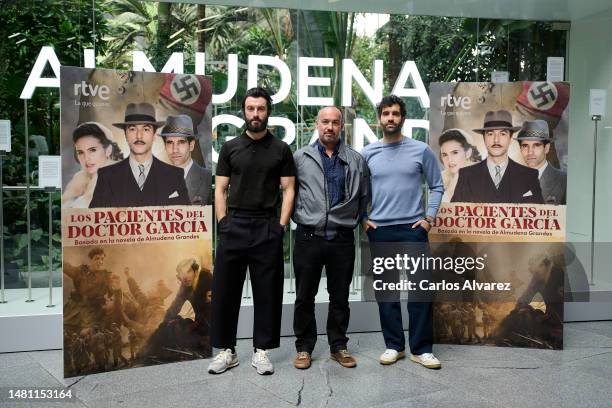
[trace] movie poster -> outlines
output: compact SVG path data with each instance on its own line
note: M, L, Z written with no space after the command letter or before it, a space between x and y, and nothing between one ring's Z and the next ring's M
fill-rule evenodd
M66 377L133 367L209 357L212 353L209 338L212 272L211 107L212 86L209 77L168 73L122 72L113 70L61 67L62 223L64 314L64 373Z
M506 83L431 83L430 145L439 158L445 189L442 204L430 234L433 253L487 257L487 267L474 277L477 281L511 283L512 290L504 296L484 298L476 291L463 294L463 301L453 302L442 300L434 306L434 321L436 341L441 343L472 344L560 349L563 345L563 295L565 268L564 245L566 230L566 205L569 107L570 85L564 82L524 82Z

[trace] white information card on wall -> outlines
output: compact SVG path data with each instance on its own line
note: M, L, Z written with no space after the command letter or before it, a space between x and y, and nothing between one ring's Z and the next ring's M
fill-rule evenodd
M11 131L10 120L0 120L0 151L11 152Z
M607 91L603 89L590 89L590 95L589 112L590 116L603 116L605 113L606 105Z
M509 72L507 71L493 71L491 75L491 82L494 83L505 83L509 82Z
M48 187L61 188L61 156L52 156L40 155L39 158L39 187L43 188Z
M560 81L564 81L564 57L547 57L547 73L546 80L552 82Z

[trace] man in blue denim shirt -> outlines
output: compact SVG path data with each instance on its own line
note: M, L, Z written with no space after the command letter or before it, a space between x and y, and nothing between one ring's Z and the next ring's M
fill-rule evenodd
M336 144L331 151L331 156L328 156L327 148L320 140L316 140L316 144L322 159L324 171L324 176L326 183L329 206L330 209L344 200L344 195L345 179L344 170L345 164L339 159L338 154L341 141ZM334 224L328 224L324 232L325 239L329 240L333 239L337 233Z
M411 251L416 252L410 256L419 256L422 250L428 251L428 234L440 204L444 190L441 176L436 157L427 144L402 136L401 131L406 115L405 103L397 96L391 95L383 98L377 108L379 121L382 127L384 136L382 140L368 145L363 149L362 153L367 162L371 174L372 192L372 205L368 220L363 224L372 245L372 252L376 251L377 243L400 242ZM409 342L412 361L419 363L428 368L441 368L440 362L432 353L433 334L432 315L432 305L430 301L417 301L413 299L408 301L409 325ZM405 341L402 323L401 306L398 292L390 299L381 299L381 293L376 292L382 331L387 350L380 357L381 364L392 364L405 356ZM427 208L423 209L423 198L422 183L424 179L427 183L430 191ZM422 279L427 272L422 270L411 276ZM378 244L379 248L385 244Z

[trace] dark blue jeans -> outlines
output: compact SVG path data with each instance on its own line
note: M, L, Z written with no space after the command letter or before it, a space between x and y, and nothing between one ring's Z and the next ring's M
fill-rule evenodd
M431 353L433 341L432 302L410 301L407 304L409 319L409 343L411 354ZM401 351L405 350L405 339L402 321L401 302L397 301L378 301L381 326L386 348ZM427 233L422 227L412 228L410 224L398 224L400 225L382 226L368 230L367 234L371 243L381 242L428 243ZM376 249L372 248L373 254Z

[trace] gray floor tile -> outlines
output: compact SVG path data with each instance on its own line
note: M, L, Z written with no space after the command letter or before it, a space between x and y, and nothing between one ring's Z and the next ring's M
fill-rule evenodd
M0 368L8 368L26 365L32 364L34 362L28 357L27 353L22 353L17 352L13 353L0 353Z
M426 380L416 375L409 377L403 372L395 368L383 367L378 362L359 353L353 353L359 365L353 369L344 368L329 359L327 352L317 353L315 351L313 365L309 370L296 370L292 364L293 358L276 363L274 376L258 376L253 369L246 364L232 370L232 374L242 381L247 381L267 390L283 400L295 405L300 401L300 406L353 407L368 407L377 404L406 398L423 393L434 392L446 387L440 384Z
M608 367L612 368L612 349L601 348L599 349L590 349L593 350L598 350L599 352L594 354L586 355L584 357L570 361L564 362L564 367L568 368L571 367Z
M182 383L170 386L162 386L151 390L141 391L86 401L88 408L124 407L129 408L158 408L178 407L182 408L209 407L229 408L234 407L288 407L292 405L279 399L270 393L246 381L239 380L234 376L225 374L213 382L197 381L191 382L189 376L185 376Z
M470 395L477 396L493 400L499 407L528 407L559 406L560 399L553 390L532 381L527 374L536 375L543 369L512 369L480 368L468 369L456 370L456 378L461 378L458 382L463 385L459 387Z
M552 365L559 365L568 363L572 361L577 360L606 352L607 349L586 347L584 348L570 348L562 350L547 350L539 349L517 348L510 349L511 353L521 356L523 359L528 360L538 361Z
M564 325L564 347L565 349L589 347L594 348L607 348L612 347L612 337L596 333L591 330L587 330L586 327L581 324L575 323Z
M599 377L588 372L583 367L573 367L560 366L543 368L535 372L526 372L523 379L531 388L542 390L553 393L559 401L560 406L569 408L578 407L612 407L612 402L609 396L609 391L611 382L609 377L605 378Z
M29 364L10 367L0 367L0 387L59 387L64 385L56 379L39 365L31 361Z
M595 322L578 322L565 325L573 330L582 332L583 331L588 331L611 338L612 338L612 321L599 321Z
M51 401L53 402L47 401L42 402L40 401L34 401L16 402L2 403L2 408L87 408L81 401L76 400L71 402Z
M3 408L86 408L85 404L77 399L76 399L69 402L65 401L31 401L9 402L2 402L0 405Z
M83 377L74 377L65 379L63 372L63 350L47 350L45 351L39 351L24 353L26 355L33 361L38 363L54 377L64 384L66 386L70 386L80 380Z
M115 371L66 380L62 379L62 354L60 350L24 353L0 354L0 386L37 387L71 385L82 402L89 407L216 407L250 406L265 407L299 406L304 407L426 407L539 407L546 405L565 407L612 407L607 395L612 377L612 322L568 323L565 328L565 347L564 351L451 345L434 345L434 352L443 362L443 370L429 370L406 359L392 366L381 366L377 359L384 350L381 333L350 333L349 349L359 361L357 369L346 369L329 360L329 351L326 336L319 336L312 369L301 371L292 367L295 354L294 337L281 338L281 347L270 354L276 370L273 376L259 376L251 366L252 339L240 340L237 345L241 365L222 375L214 376L207 373L208 360L203 360ZM44 407L83 407L80 403L52 403ZM8 405L39 407L38 402Z
M188 382L201 381L212 381L218 377L207 374L208 360L195 360L193 361L136 368L84 376L82 380L74 384L71 388L76 390L79 397L87 404L89 400L119 396L142 391L152 390L162 387L178 385Z
M374 406L377 408L407 408L411 407L426 408L438 408L448 406L454 408L490 408L495 406L494 402L481 397L477 395L471 395L457 388L451 388L421 395L412 398Z

